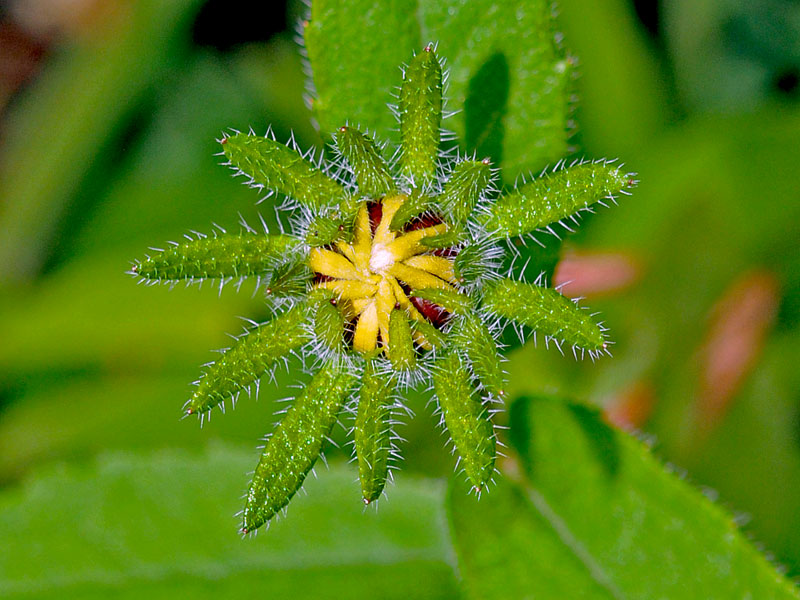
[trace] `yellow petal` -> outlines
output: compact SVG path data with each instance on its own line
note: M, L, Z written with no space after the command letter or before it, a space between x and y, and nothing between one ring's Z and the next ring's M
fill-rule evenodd
M368 298L374 296L378 290L377 286L370 283L359 281L338 280L334 281L326 281L316 284L317 287L333 290L341 299L354 300L361 298Z
M334 251L322 248L315 248L310 251L309 255L308 264L312 270L323 275L337 279L357 280L361 278L360 274L352 263L342 255Z
M363 352L370 352L376 348L379 325L377 309L375 300L372 300L361 313L356 324L353 341L353 346L356 351Z
M397 233L390 231L390 225L394 215L406 199L406 195L397 195L395 196L385 197L382 202L382 216L377 228L373 237L373 244L379 244L387 246L395 237Z
M453 284L457 284L452 261L444 257L429 255L418 255L411 257L404 261L406 265L429 272Z
M396 262L417 254L430 250L430 248L422 245L420 241L426 238L442 234L447 231L447 226L443 224L433 226L421 229L414 230L403 234L388 245L387 250L391 252Z
M389 274L404 282L414 289L435 288L452 290L453 288L446 282L438 277L420 269L401 263L395 263L392 267L387 270Z
M381 336L384 347L388 348L389 338L389 315L396 305L396 300L390 283L387 279L383 279L379 287L376 296L376 305Z
M364 271L368 266L372 242L372 236L368 209L365 201L360 208L357 215L352 246L353 258L353 262L357 269Z

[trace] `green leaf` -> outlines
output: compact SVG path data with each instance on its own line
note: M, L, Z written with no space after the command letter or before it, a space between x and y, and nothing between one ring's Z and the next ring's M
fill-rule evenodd
M390 463L394 449L392 438L393 396L396 391L396 382L393 374L382 373L377 367L375 360L368 359L366 363L358 400L357 412L353 430L354 447L357 460L363 501L368 504L378 499L383 491L389 474Z
M398 105L402 152L399 158L400 169L419 187L430 182L436 174L441 128L443 97L443 77L441 64L432 47L427 46L412 58L404 70Z
M295 150L269 137L264 137L251 134L237 133L221 140L224 153L233 168L251 178L250 185L261 188L265 187L288 196L303 206L313 209L318 209L335 204L344 197L344 190L339 184L325 174Z
M353 171L357 180L359 194L368 196L377 197L389 193L396 188L388 166L380 153L379 149L372 138L363 134L356 127L341 126L335 136L336 148L342 154Z
M241 392L246 391L288 354L308 341L309 335L305 327L310 312L306 305L298 305L255 328L236 340L233 346L224 352L221 358L209 366L200 380L186 407L187 414L197 414L201 416L227 400L236 398Z
M537 511L533 509L524 489L503 476L499 478L498 485L479 497L468 493L467 486L453 481L449 491L448 503L451 530L467 597L485 600L504 600L510 598L531 598L554 599L560 598L607 599L613 598L593 579L579 559L559 538L549 522Z
M281 509L285 507L298 490L319 457L324 443L329 436L356 376L341 366L325 365L312 379L300 395L292 400L292 404L275 430L269 437L265 444L246 497L242 527L243 533L252 532L270 520Z
M531 328L534 334L538 333L544 336L546 345L551 340L557 344L564 343L572 347L577 357L577 350L587 351L591 357L607 352L607 343L604 333L605 329L593 321L591 315L578 307L576 303L564 296L554 289L540 285L506 279L501 279L486 286L483 302L484 307L496 314Z
M407 63L427 42L436 42L438 55L446 58L449 80L446 110L462 112L442 123L445 128L454 130L468 151L491 157L494 163L504 169L507 182L522 172L538 170L566 154L570 85L574 63L559 49L553 27L551 3L543 0L500 2L496 0L477 0L467 3L457 0L356 0L345 4L328 0L315 0L305 32L306 47L313 67L314 107L323 136L349 121L375 132L379 138L399 142L396 122L385 105L397 101L393 94L402 82L398 66Z
M492 577L519 587L523 582L532 592L559 583L586 586L581 594L568 594L569 587L546 597L629 598L799 598L798 591L743 537L730 516L681 479L666 471L641 442L606 425L595 411L584 406L544 397L519 399L511 408L511 440L519 453L527 480L520 489L502 487L498 504L482 501L480 506L470 506L456 494L451 495L451 518L456 530L482 518L490 519L492 530L502 532L494 542L494 551L477 547L488 532L476 527L477 533L457 535L456 540L462 569L469 583L487 575L489 568L499 570ZM526 561L535 565L546 559L550 569L522 574L514 570L515 561ZM475 597L509 597L483 592L484 581L472 584ZM520 525L532 536L521 535L516 528ZM542 557L542 547L550 547L549 557Z
M553 232L551 225L576 217L582 211L590 210L592 205L606 201L614 202L619 194L628 194L627 190L636 184L633 174L624 172L611 161L593 161L557 169L518 188L497 200L482 218L483 225L497 238L525 235L543 229Z
M207 237L199 236L186 242L172 244L141 261L137 261L132 268L132 273L150 280L166 281L171 280L217 278L225 279L232 278L260 277L268 274L284 261L287 254L291 252L298 252L302 247L299 241L288 235L261 235L250 233L224 234Z
M416 480L406 477L392 489L393 503L380 506L380 511L364 511L353 470L336 465L308 482L309 496L295 499L290 518L275 523L259 536L242 540L236 533L237 496L246 484L242 475L252 464L252 452L215 447L203 455L166 451L141 456L126 454L105 455L91 466L61 468L41 473L23 486L0 494L0 546L14 551L0 553L0 596L6 599L178 598L217 598L248 597L255 590L266 598L442 598L458 596L446 541L441 486L432 480Z
M442 419L460 457L459 462L476 492L480 493L487 485L494 473L496 454L496 438L487 402L481 398L473 388L469 372L457 352L451 352L441 360L434 373L433 380L436 397L442 415Z

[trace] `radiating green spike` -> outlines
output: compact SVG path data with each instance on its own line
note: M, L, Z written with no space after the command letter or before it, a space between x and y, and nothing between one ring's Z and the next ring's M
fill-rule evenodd
M266 285L266 294L268 298L278 298L297 297L304 296L307 291L308 285L314 275L302 259L297 261L290 261L277 266L271 274Z
M427 183L433 179L436 173L437 157L440 139L440 128L442 116L442 72L440 63L432 47L428 46L411 60L405 71L399 99L399 106L402 154L400 160L400 166L404 173L412 177L418 185Z
M468 243L460 249L454 260L453 266L456 279L463 285L473 284L486 276L487 264L484 256L484 252L480 245L475 243Z
M131 272L146 279L163 281L188 279L219 278L225 279L266 275L286 258L288 254L299 251L303 245L296 238L285 235L264 235L244 233L242 234L225 234L186 241L177 245L170 245L164 250L134 264Z
M429 344L435 348L438 349L445 347L447 343L446 335L427 321L412 320L411 323L412 330L422 335Z
M580 309L576 304L553 289L528 283L504 279L488 285L485 290L483 301L484 306L498 315L527 326L544 335L577 347L596 352L605 350L607 343L602 330L586 311Z
M340 185L310 163L294 150L269 138L247 134L238 133L222 140L224 154L233 166L251 177L256 184L262 185L293 198L302 205L315 210L336 205L345 195L345 191Z
M430 198L423 194L419 188L415 188L395 213L390 224L390 231L401 231L409 221L420 215L430 208L431 204Z
M344 347L345 321L343 314L335 304L333 299L318 301L314 312L314 330L316 339L328 349L334 351L342 351Z
M485 193L491 179L491 170L488 161L473 161L469 160L458 163L453 170L445 186L442 194L437 199L441 213L449 224L462 226L468 219L481 196Z
M352 236L353 219L336 212L314 217L309 224L305 237L305 242L312 247L318 247L327 245L339 240L349 240Z
M422 288L411 291L413 296L430 301L451 313L458 314L465 314L471 312L473 308L473 303L470 297L454 290L438 288Z
M447 248L456 245L461 242L465 232L459 228L453 228L439 235L427 237L423 238L420 242L421 245L431 248Z
M496 438L486 405L473 390L469 374L457 353L451 352L438 364L433 376L436 395L443 414L445 424L461 458L461 464L473 486L478 490L483 489L493 473L496 451Z
M364 502L368 504L378 499L384 488L387 479L391 446L391 399L396 384L392 374L380 373L377 369L376 361L367 359L360 392L354 430L354 444L356 456L358 461L359 475Z
M497 348L497 344L486 325L472 310L456 321L451 329L451 336L454 344L465 352L476 376L487 392L498 398L505 398L505 379Z
M547 174L498 199L482 219L483 226L497 238L508 237L526 234L564 219L600 201L613 198L637 184L632 174L624 172L617 166L608 162L596 161L576 165Z
M355 379L354 373L329 365L324 367L311 381L301 395L296 398L283 419L265 445L247 494L243 517L242 532L253 531L271 519L280 509L284 507L298 490L320 454L322 447L334 424Z
M354 171L360 195L377 198L395 190L395 184L388 167L372 140L355 128L348 126L342 126L335 135L336 145Z
M303 325L309 316L306 306L298 306L262 325L239 338L233 346L225 352L219 360L210 365L185 407L187 414L204 413L249 387L292 350L309 341L308 335Z
M389 359L393 367L397 370L408 370L414 367L416 360L416 356L408 317L405 310L395 309L390 313L389 324Z

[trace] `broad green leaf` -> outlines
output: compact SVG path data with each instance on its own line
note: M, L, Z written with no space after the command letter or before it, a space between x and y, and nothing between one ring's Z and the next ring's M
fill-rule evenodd
M315 92L314 108L324 136L349 121L376 132L380 138L398 142L397 123L386 107L402 80L398 66L405 63L428 42L438 43L438 54L445 59L450 73L447 110L460 111L458 116L444 120L443 127L454 130L468 152L477 151L480 159L487 156L504 169L504 177L508 182L521 172L536 170L566 154L569 86L573 66L556 44L550 2L479 0L467 3L457 0L380 0L359 0L344 4L327 0L314 1L310 21L306 28L306 45L312 63Z
M252 465L252 452L216 447L200 456L170 450L143 456L120 454L106 455L89 467L69 467L43 473L20 488L0 494L0 543L5 550L0 556L0 594L4 598L182 598L278 597L307 598L454 598L457 592L446 541L441 486L433 481L405 478L392 489L393 503L382 504L379 511L363 510L354 470L337 466L307 482L308 496L296 499L287 516L254 538L240 539L234 515L246 482L242 473Z
M419 24L415 18L418 8L416 0L359 0L343 3L332 0L317 0L312 3L311 18L304 26L305 45L312 65L314 91L313 108L319 122L320 132L326 140L338 128L348 123L378 134L380 140L398 141L397 122L387 107L387 103L393 103L401 82L401 66L411 58L413 52L421 50L423 44Z
M521 519L530 530L542 518L563 545L550 561L566 569L577 565L576 580L590 578L602 589L581 597L604 598L800 598L796 588L767 562L737 529L732 518L685 482L665 470L640 442L605 425L593 410L553 398L521 398L511 408L511 440L518 451L527 480L523 495L512 493L513 511L493 508L488 501L488 516L498 520L497 531L513 530ZM528 548L512 536L508 546L502 535L495 541L496 554L475 551L472 544L477 538L465 533L458 542L462 569L487 569L491 564L504 565L507 550L525 552L531 561L539 560L538 539L529 538ZM453 503L453 521L464 520L461 510L476 510ZM562 563L559 559L565 549L574 560ZM491 595L474 590L476 597L496 597ZM511 580L516 576L510 569L506 576Z
M601 584L594 580L581 561L562 541L546 518L533 508L523 488L510 481L507 476L501 476L497 484L478 498L474 493L470 494L466 485L454 479L449 492L448 501L451 530L467 597L474 599L499 600L523 598L560 599L584 598L597 599L613 598Z

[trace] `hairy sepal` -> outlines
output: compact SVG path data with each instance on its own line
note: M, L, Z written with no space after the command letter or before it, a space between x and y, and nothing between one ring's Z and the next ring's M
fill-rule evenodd
M473 307L473 302L470 297L454 290L441 288L423 288L412 291L412 296L420 298L429 301L443 308L448 312L456 314L465 314L471 312Z
M455 226L463 226L486 191L490 183L492 173L488 162L468 160L457 164L450 175L443 192L437 199L437 203L441 212L448 224Z
M607 344L602 327L592 320L591 316L574 302L553 289L539 285L505 279L487 285L483 299L484 307L496 314L528 327L550 339L589 351L591 355L606 351Z
M296 151L270 138L248 134L238 133L222 140L223 150L231 165L251 178L251 185L265 187L288 196L307 208L316 210L338 204L346 194L344 188L305 159Z
M391 311L389 319L389 345L388 350L389 358L393 368L398 371L409 371L416 365L416 354L413 343L412 332L408 317L405 311L400 309L395 309Z
M442 71L440 63L432 47L428 46L411 60L405 70L399 100L399 109L402 150L400 164L402 171L418 185L423 185L433 180L436 173L442 115Z
M482 401L474 389L469 373L457 352L451 352L439 362L433 376L435 391L445 424L460 457L460 463L474 488L479 491L485 488L493 473L496 454L496 438L486 402Z
M159 281L198 280L209 278L227 279L232 278L260 277L269 274L279 265L286 260L287 255L298 252L302 246L295 237L284 235L264 235L249 233L241 234L224 234L211 237L201 237L178 244L171 244L165 249L134 264L132 273L147 280Z
M410 221L426 212L431 206L431 202L430 198L421 192L419 188L415 188L395 213L390 224L390 231L401 231Z
M323 444L328 437L353 383L355 378L352 372L327 364L314 377L302 393L297 397L276 429L266 442L247 494L243 517L242 531L246 533L254 530L270 520L278 511L285 507L298 490L320 454Z
M373 141L357 129L350 126L342 126L335 135L336 147L346 160L352 169L359 189L359 195L378 198L395 190L395 184L388 167Z
M619 194L623 194L637 183L632 174L624 172L619 166L607 161L593 161L555 170L526 184L498 199L487 211L482 219L482 225L496 238L509 237L528 234L573 216L583 210L590 210L593 204L607 200L614 201Z
M184 408L188 414L204 414L221 403L236 396L241 392L247 390L279 361L283 360L290 352L309 341L309 337L304 326L308 318L308 308L303 305L293 308L241 336L232 347L225 352L219 360L211 364L199 382L197 388Z
M345 319L340 309L335 305L336 301L334 298L320 300L315 303L313 328L316 341L322 346L325 351L336 353L344 352Z
M497 398L504 398L506 384L497 344L490 330L476 312L470 311L459 317L454 321L451 330L451 338L454 345L466 354L474 374L485 391Z
M353 436L363 500L367 505L379 498L385 486L389 472L389 463L392 451L391 432L392 408L393 403L391 399L396 387L394 376L379 371L377 360L367 359L360 391Z

